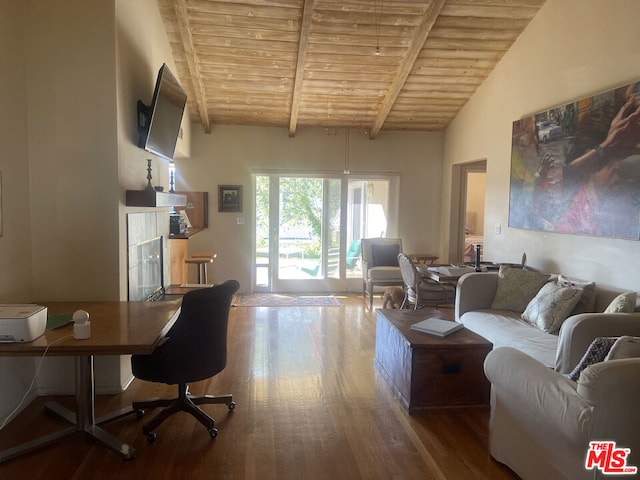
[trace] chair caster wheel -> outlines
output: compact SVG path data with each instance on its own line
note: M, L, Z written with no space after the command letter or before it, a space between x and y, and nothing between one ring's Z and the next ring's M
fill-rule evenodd
M147 433L146 436L148 443L153 444L157 439L157 435L153 433Z
M233 411L235 409L236 405L236 403L232 401L231 402L227 404L228 409L229 411Z
M144 416L145 412L143 409L136 409L135 412L136 417L139 419L140 419Z
M216 428L212 428L208 430L210 431L209 432L210 436L212 439L217 437L218 433L218 430Z

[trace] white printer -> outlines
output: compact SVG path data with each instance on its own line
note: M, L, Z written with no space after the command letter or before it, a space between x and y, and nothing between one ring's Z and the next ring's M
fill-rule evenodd
M43 334L46 328L47 318L47 307L33 304L0 304L0 343L29 342L37 338Z

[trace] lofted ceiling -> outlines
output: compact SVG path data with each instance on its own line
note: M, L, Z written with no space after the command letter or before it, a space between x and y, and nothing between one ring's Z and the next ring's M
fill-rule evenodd
M217 124L286 127L292 137L300 126L365 129L373 139L383 130L443 131L474 93L543 5L543 0L157 0L171 47L179 78L188 95L188 104L192 122L201 124L207 134Z

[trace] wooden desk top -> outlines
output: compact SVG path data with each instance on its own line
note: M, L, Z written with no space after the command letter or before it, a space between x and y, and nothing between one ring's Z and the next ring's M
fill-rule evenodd
M177 319L180 311L180 299L171 301L143 302L46 302L37 304L48 307L48 315L71 314L75 311L81 309L89 312L91 325L91 338L83 340L74 340L73 335L73 322L54 330L46 330L44 334L32 342L16 343L0 343L0 356L27 356L41 355L49 348L47 355L63 356L92 355L148 354L152 352Z

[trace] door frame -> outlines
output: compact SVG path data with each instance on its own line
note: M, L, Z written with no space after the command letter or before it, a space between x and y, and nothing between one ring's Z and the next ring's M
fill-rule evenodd
M465 221L466 217L467 183L469 173L486 173L487 169L487 159L478 160L462 163L452 165L451 201L450 216L449 249L449 261L452 263L462 263L464 259Z
M257 194L255 178L259 176L268 176L272 179L283 177L304 177L341 179L341 195L340 268L339 278L305 279L302 286L299 279L278 279L275 284L282 289L274 288L274 281L279 267L279 258L274 251L279 240L278 235L278 226L270 223L269 260L269 286L256 286L257 268L257 263L255 243L257 237L256 226L256 210L252 224L252 292L282 292L286 291L299 292L360 292L362 287L362 277L346 277L346 251L348 246L346 240L348 193L348 184L350 179L384 181L388 182L387 203L387 226L386 235L390 237L397 236L398 227L400 174L391 172L377 173L360 173L347 175L342 172L335 172L325 171L321 172L281 171L257 171L252 172L253 182L253 195ZM270 184L270 215L279 215L279 198L273 191L274 186Z

